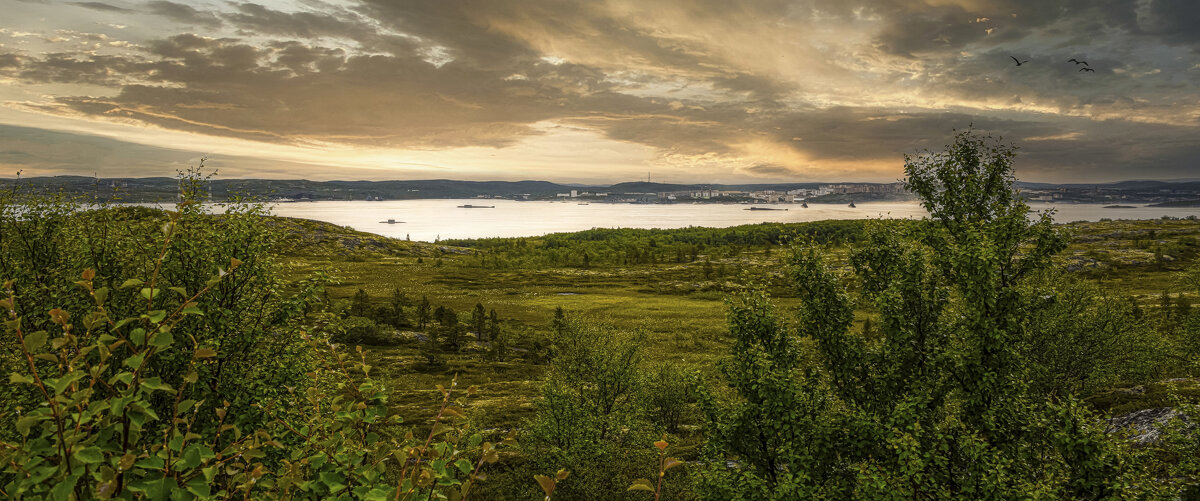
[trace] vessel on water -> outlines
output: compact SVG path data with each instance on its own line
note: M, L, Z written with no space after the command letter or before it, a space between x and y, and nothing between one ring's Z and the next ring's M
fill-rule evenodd
M854 202L852 200L847 207L853 208L857 207L856 206Z
M779 208L759 207L750 207L743 210L760 211L787 211L788 209Z
M394 219L390 218L385 221L380 221L381 224L394 224L405 223L402 221L397 221Z
M806 202L802 202L801 207L804 208L808 208L808 204Z
M466 204L468 205L464 205L456 206L459 208L493 208L496 206L488 206L474 205Z

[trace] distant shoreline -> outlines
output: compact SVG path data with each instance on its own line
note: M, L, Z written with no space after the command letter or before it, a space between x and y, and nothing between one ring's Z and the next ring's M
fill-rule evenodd
M474 200L478 201L505 200L628 203L754 203L795 202L843 204L877 201L909 201L914 199L899 182L882 183L860 182L809 182L710 184L704 183L680 184L640 181L601 185L565 184L546 181L467 181L443 179L376 181L314 181L294 179L213 179L200 186L204 198L221 201L243 198L279 203L310 201ZM1143 181L1085 184L1059 184L1015 182L1021 196L1030 202L1128 204L1158 204L1162 207L1191 207L1200 203L1200 181ZM59 192L99 200L166 203L176 200L179 189L178 179L165 177L129 178L99 178L79 176L21 178L22 191L37 193ZM0 178L0 189L12 188L16 180Z
M1200 200L1189 200L1185 201L1173 201L1150 204L1147 207L1181 208L1189 208L1200 207Z

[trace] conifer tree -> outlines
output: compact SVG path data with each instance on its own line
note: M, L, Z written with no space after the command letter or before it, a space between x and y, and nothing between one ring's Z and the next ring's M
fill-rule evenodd
M424 330L426 329L431 318L431 304L426 296L422 296L422 300L417 307L417 315L418 325L420 329Z
M364 289L360 288L352 298L349 313L351 316L366 317L371 317L371 312L370 297Z
M486 336L487 318L486 311L481 303L477 303L472 311L471 324L478 340L482 341L486 340Z

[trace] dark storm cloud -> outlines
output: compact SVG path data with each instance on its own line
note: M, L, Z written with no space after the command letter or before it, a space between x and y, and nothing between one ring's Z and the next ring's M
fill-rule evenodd
M1142 27L1145 32L1160 36L1169 43L1189 44L1195 46L1200 46L1200 2L1191 0L1150 0L1146 22Z
M994 46L1020 41L1042 30L1051 35L1065 35L1071 43L1104 45L1105 39L1117 31L1147 38L1148 42L1196 46L1200 41L1200 3L1192 0L1070 0L1051 2L1040 0L999 0L990 2L875 2L872 11L885 16L885 26L875 39L879 47L894 54L907 55L958 51L972 44Z
M222 22L214 13L205 11L198 10L186 4L172 2L164 0L157 0L146 4L150 13L187 25L194 25L212 27L220 26Z
M954 50L982 39L988 35L984 28L973 24L976 17L958 7L943 7L925 11L896 13L876 40L878 47L890 53L912 57L916 54L925 52Z
M875 38L878 47L895 54L911 56L935 52L955 52L977 43L991 46L1023 40L1039 29L1066 30L1089 38L1108 28L1131 30L1135 28L1137 0L1070 0L1051 2L1040 0L998 0L986 2L913 2L885 1L877 2L873 12L883 15L885 26Z

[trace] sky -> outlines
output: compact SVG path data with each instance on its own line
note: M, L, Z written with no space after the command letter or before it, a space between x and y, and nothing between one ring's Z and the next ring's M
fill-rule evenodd
M587 183L646 180L681 183L852 181L890 182L903 176L904 155L943 148L956 129L972 127L1020 147L1016 165L1019 179L1044 182L1102 182L1132 179L1200 179L1200 2L1191 0L368 0L345 2L314 0L225 1L115 0L92 1L0 0L0 176L95 175L102 177L169 176L203 158L225 178L544 180Z

